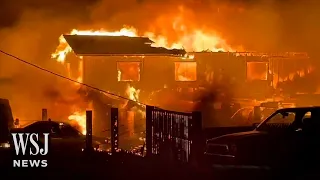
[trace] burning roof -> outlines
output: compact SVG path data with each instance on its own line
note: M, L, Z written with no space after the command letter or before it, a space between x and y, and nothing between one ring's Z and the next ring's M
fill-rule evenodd
M181 56L187 53L182 49L168 49L160 47L152 47L153 41L146 37L139 37L117 36L102 36L80 35L63 35L65 39L72 49L74 53L81 56L90 55L117 55L121 54L138 55L154 55L158 54L163 55L176 55Z
M200 52L204 51L209 52L233 52L237 51L229 46L224 39L223 39L214 32L206 32L200 29L195 29L188 31L184 28L186 26L181 26L181 30L177 29L175 22L172 28L179 34L176 39L171 39L169 34L156 34L150 31L142 33L138 33L137 28L125 26L123 28L117 31L110 31L102 29L98 30L81 30L73 29L71 32L59 37L59 44L55 52L51 54L51 57L61 63L64 63L67 55L73 51L79 55L120 55L118 54L127 55L177 55L181 56L186 52ZM111 48L111 39L113 39L113 43ZM99 36L97 37L87 37L85 36ZM114 38L110 38L110 36L114 36ZM119 43L114 43L115 40ZM103 39L105 40L96 40L98 39ZM98 45L97 41L101 44ZM90 41L87 39L93 39ZM130 44L129 41L133 41ZM126 37L119 37L124 36Z

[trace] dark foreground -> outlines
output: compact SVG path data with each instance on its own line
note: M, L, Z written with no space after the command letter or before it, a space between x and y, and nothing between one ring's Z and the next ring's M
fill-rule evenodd
M49 168L12 168L12 153L5 152L1 152L1 180L5 177L12 179L32 178L35 179L96 179L134 179L132 180L141 179L184 179L193 179L197 180L204 179L253 179L257 180L268 179L288 179L290 175L290 171L286 175L281 177L273 175L268 172L261 172L249 170L243 171L226 170L223 172L216 172L209 168L201 167L198 165L186 165L174 163L168 163L165 159L156 157L150 158L144 158L131 155L121 154L110 156L103 153L83 154L85 153L67 153L51 154L48 158ZM311 179L318 178L313 176L313 177L308 178L305 176L296 178L290 177L290 179Z

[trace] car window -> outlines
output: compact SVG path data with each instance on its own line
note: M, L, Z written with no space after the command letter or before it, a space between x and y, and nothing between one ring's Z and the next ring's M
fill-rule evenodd
M284 112L280 111L282 112L277 112L273 114L258 126L257 129L258 130L266 131L273 130L287 129L291 129L292 126L296 126L293 124L296 124L296 112Z
M270 108L262 108L261 111L261 120L263 120L267 118L268 117L278 109Z
M295 113L293 112L289 112L285 113L278 113L276 114L267 121L266 124L290 124L294 122L295 118Z

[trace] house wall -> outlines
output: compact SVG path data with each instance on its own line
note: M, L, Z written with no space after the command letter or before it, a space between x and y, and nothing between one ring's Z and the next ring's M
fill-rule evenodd
M93 86L106 90L118 92L119 90L121 93L128 83L128 82L119 82L117 78L118 74L117 69L117 62L121 61L136 62L141 62L141 77L139 82L129 82L133 85L137 88L146 91L153 91L161 89L165 86L170 87L182 86L195 87L201 84L204 84L206 80L206 75L208 70L214 71L217 79L218 77L217 72L221 71L225 74L235 78L239 81L245 81L246 77L245 71L246 67L244 60L240 58L240 60L233 57L230 57L226 54L204 53L206 54L196 54L194 59L183 59L179 57L153 56L155 57L132 57L114 56L84 57L84 82ZM177 82L175 79L175 62L197 62L197 80L192 82Z
M309 67L311 62L309 60L298 58L282 58L264 59L260 57L256 57L236 56L230 53L195 53L194 59L183 59L180 57L154 56L136 57L114 56L85 56L83 59L84 63L83 68L83 81L87 84L103 90L111 92L122 96L127 97L126 90L128 83L136 89L140 89L140 101L150 104L148 100L155 91L162 92L166 89L187 88L191 87L196 88L200 86L209 87L220 81L220 83L225 83L231 92L233 97L238 98L250 98L252 99L265 98L272 95L271 81L274 81L275 73L279 73L282 77L287 76L301 68ZM118 75L117 62L141 62L140 77L140 81L132 82L118 82ZM159 96L162 103L174 104L177 108L170 106L162 105L159 107L180 111L191 110L195 106L187 103L187 96L192 96L192 93L186 92L185 95L178 95L169 90L169 93L164 93ZM197 62L197 80L189 82L177 82L175 79L175 62ZM248 80L247 75L247 62L265 62L272 71L266 80ZM177 102L183 97L186 101ZM133 126L142 122L135 121ZM283 63L285 66L278 65ZM213 84L209 83L213 81ZM128 122L127 124L133 124ZM178 108L183 107L184 109Z
M272 85L271 81L278 81L278 76L282 79L297 72L302 69L305 69L311 66L311 61L306 58L277 58L263 59L260 57L254 57L244 56L238 57L230 53L195 53L194 59L183 59L180 57L156 56L135 57L113 56L88 56L84 57L84 82L95 87L105 90L118 93L123 96L128 83L137 89L141 89L141 99L146 98L151 92L163 89L165 87L171 88L182 87L189 87L210 86L209 80L217 83L222 76L226 77L219 83L233 83L232 89L236 96L244 96L248 93L247 89L252 89L261 94L271 93L267 89ZM119 82L117 78L118 77L117 64L118 61L125 62L141 62L140 82ZM183 61L197 62L197 80L190 82L177 82L175 79L175 62L185 62ZM267 80L260 80L250 81L247 77L247 62L262 62L268 64L269 73Z

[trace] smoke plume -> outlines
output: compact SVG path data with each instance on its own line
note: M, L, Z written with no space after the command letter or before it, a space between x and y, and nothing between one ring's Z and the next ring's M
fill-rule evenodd
M50 59L50 55L58 44L58 37L63 33L67 33L73 28L99 29L104 28L116 31L124 25L130 25L136 27L140 32L151 31L160 35L167 35L171 41L175 40L177 33L173 29L173 22L179 22L187 27L199 28L205 31L213 31L222 37L232 46L243 46L246 50L261 51L289 51L294 50L316 52L319 40L320 15L318 10L319 2L314 0L306 1L289 0L283 1L268 0L248 1L180 0L175 1L171 0L125 0L111 1L107 0L97 1L82 0L72 1L53 0L41 1L13 1L5 0L0 8L1 21L0 28L1 37L0 48L5 51L58 73L64 73L63 66ZM23 119L40 119L41 108L49 106L52 96L48 96L47 89L56 89L58 96L66 96L71 93L64 87L68 82L36 69L4 55L0 55L0 96L11 100L14 115Z
M60 74L65 73L63 66L50 59L50 55L54 50L58 42L57 39L61 33L68 30L76 22L77 18L56 17L52 14L45 11L35 11L26 9L22 12L18 22L15 22L14 25L0 29L0 34L2 38L0 45L1 50L5 51L29 62L33 63L42 67ZM69 82L60 79L52 75L28 65L10 57L0 54L0 95L1 97L10 99L11 105L13 109L13 113L16 118L20 118L26 120L39 120L41 117L41 109L50 107L51 96L47 96L46 90L58 89L58 91L62 92L66 91L64 84L70 84Z

